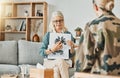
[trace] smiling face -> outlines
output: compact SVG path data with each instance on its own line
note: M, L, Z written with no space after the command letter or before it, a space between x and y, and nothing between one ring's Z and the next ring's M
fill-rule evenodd
M57 16L54 17L52 22L54 27L57 33L58 31L58 33L62 32L64 25L64 21L63 17Z

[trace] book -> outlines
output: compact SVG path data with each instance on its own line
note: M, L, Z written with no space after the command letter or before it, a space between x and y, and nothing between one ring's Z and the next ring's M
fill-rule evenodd
M20 27L20 31L22 31L24 25L24 21L22 21Z
M21 31L22 30L22 26L24 23L24 21L21 21L19 25L18 27L17 25L17 31Z
M22 27L22 31L25 31L26 29L26 24L25 21Z

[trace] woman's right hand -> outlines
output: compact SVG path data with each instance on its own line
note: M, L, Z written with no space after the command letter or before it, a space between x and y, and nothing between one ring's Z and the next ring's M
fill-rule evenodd
M51 48L52 52L58 51L59 50L63 48L61 41L58 42Z

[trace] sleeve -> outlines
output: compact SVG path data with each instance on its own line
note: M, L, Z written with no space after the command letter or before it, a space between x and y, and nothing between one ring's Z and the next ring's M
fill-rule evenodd
M75 39L71 33L71 39L75 44Z
M43 39L42 44L40 50L40 52L39 52L41 56L45 57L43 58L47 57L47 53L46 55L45 51L48 47L49 41L49 36L50 32L46 33Z

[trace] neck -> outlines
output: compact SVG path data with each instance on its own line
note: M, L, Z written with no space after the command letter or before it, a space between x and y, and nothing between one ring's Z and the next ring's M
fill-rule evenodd
M62 30L56 30L57 33L62 33Z
M97 15L98 17L102 15L104 13L99 11L98 10Z
M106 14L109 14L110 12L102 10L101 9L97 13L98 18L100 16L103 15L103 14L106 15ZM112 13L112 12L111 12Z

